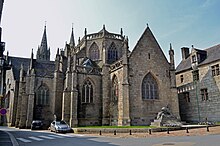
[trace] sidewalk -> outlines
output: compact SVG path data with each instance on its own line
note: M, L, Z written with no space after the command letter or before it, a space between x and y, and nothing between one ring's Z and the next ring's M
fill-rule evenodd
M129 132L127 133L116 133L116 135L113 134L115 133L103 133L100 135L100 133L91 133L93 134L82 133L85 135L92 136L102 136L107 137L124 138L131 138L129 137L138 138L156 137L180 136L189 136L206 135L212 135L219 134L220 136L220 126L215 126L217 127L209 127L208 130L210 131L207 131L207 127L202 128L198 128L188 129L188 134L186 130L181 130L169 131L169 135L167 131L163 132L152 132L151 134L147 133L132 133L131 131L131 136Z

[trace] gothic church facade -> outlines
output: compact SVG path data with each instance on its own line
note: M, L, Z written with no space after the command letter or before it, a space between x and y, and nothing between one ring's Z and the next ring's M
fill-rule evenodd
M33 50L30 58L8 57L12 65L12 69L7 72L6 95L8 99L8 106L9 112L7 116L7 120L10 125L22 128L26 128L30 126L32 120L43 120L46 126L56 118L65 120L72 127L90 125L116 125L120 126L127 125L149 125L155 118L158 112L165 106L169 107L172 112L175 116L179 117L179 112L177 92L175 77L174 52L171 45L169 51L170 59L168 61L149 27L147 27L135 46L130 53L127 38L123 34L122 28L119 34L108 32L104 26L98 33L88 34L86 28L82 39L79 38L77 45L75 45L73 30L72 29L70 42L65 45L64 49L58 49L56 56L55 61L50 61L50 50L47 46L46 27L45 28L41 44L38 49L36 59L33 58Z

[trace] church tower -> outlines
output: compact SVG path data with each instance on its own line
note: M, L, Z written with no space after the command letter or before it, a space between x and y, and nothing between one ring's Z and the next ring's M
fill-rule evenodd
M49 61L50 59L50 48L48 48L47 43L46 29L46 25L45 24L44 31L42 39L41 44L38 48L37 53L37 57L35 57L39 60Z

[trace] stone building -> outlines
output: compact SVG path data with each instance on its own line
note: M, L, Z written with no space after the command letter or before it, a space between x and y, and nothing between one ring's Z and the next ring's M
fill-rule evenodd
M86 28L83 37L78 39L78 43L75 46L73 28L71 33L70 42L65 45L64 49L58 49L56 56L55 61L50 61L50 50L47 46L46 27L45 28L41 44L37 52L37 58L33 59L33 50L30 58L10 57L12 68L7 74L7 94L9 106L8 124L17 126L21 128L28 127L33 119L41 119L47 125L53 120L55 114L57 119L62 119L69 123L71 127L89 125L149 125L154 119L162 107L166 106L170 108L173 114L179 117L179 110L176 83L175 79L174 52L171 45L169 50L170 60L168 61L150 29L148 25L132 52L129 51L128 42L128 37L124 37L122 28L119 34L108 32L103 24L103 28L98 33L87 34Z
M219 70L220 60L220 44L203 50L197 49L192 46L191 53L188 47L181 48L182 54L182 60L176 69L176 81L178 89L178 92L181 121L194 122L217 121L220 121L220 74Z

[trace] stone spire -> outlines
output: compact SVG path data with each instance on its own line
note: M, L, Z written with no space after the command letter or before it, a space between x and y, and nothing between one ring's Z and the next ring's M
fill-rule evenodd
M170 58L170 84L171 88L176 88L176 83L175 70L175 66L174 55L174 51L170 42L170 48L169 52Z
M72 25L72 30L70 40L70 44L69 42L70 46L71 47L75 47L75 43L74 36L73 26Z
M37 53L37 57L35 57L39 60L48 60L49 62L50 58L50 50L47 45L47 41L46 30L46 24L44 27L44 31L42 39L41 44L38 48Z
M33 67L33 54L34 56L33 52L33 48L31 54L30 67L30 71Z
M170 42L170 48L169 52L170 58L170 68L171 70L175 70L175 66L174 57L174 49L173 51L172 46Z

